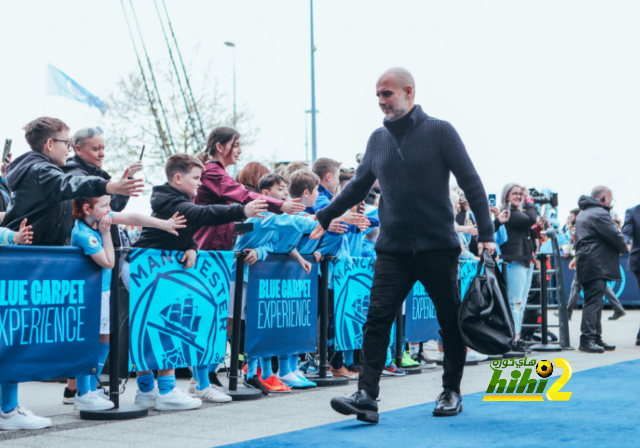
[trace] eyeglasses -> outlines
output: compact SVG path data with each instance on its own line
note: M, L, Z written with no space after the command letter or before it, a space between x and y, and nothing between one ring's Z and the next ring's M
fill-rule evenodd
M72 141L68 140L52 139L52 141L66 143L67 148L70 148L71 144L71 142Z
M87 129L87 132L89 136L93 137L96 133L100 134L104 134L104 132L102 128L100 126L96 126L96 128L91 127Z

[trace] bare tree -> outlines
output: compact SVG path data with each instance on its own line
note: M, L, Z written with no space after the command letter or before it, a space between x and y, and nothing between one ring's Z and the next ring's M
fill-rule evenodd
M144 156L145 174L148 181L155 182L162 181L166 159L175 152L198 154L206 149L206 137L213 128L222 125L232 126L233 120L233 113L225 94L220 92L216 80L208 77L205 73L200 82L193 83L194 79L189 74L205 135L201 133L198 119L187 91L189 109L187 109L174 72L168 63L155 63L154 70L164 109L164 116L154 90L150 92L163 131L159 131L140 72L135 71L120 79L115 90L109 96L107 102L105 145L109 153L106 163L107 170L112 173L119 173L128 165L139 157L142 145L146 145ZM249 152L246 157L251 159L250 147L260 130L251 125L252 113L241 109L236 114L236 127L242 135L243 152ZM161 136L161 132L165 134L165 145Z

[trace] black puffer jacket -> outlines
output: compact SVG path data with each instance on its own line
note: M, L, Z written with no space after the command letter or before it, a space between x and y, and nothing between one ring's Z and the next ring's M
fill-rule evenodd
M32 225L34 234L33 245L62 246L72 229L68 219L72 212L72 199L91 197L99 197L106 194L107 181L98 177L77 177L70 174L64 174L61 169L53 164L50 158L40 152L30 151L14 160L7 168L6 177L8 186L12 192L12 201L1 225L14 231L18 231L23 218L28 218L28 224Z
M581 196L578 202L581 212L576 219L576 250L577 262L576 271L581 284L596 279L621 280L619 254L627 252L625 240L622 234L613 222L609 212L610 208L603 205L597 199L587 196Z
M508 239L504 244L500 246L502 257L505 261L517 261L529 268L535 249L535 235L532 229L537 220L537 210L534 203L525 203L523 212L512 206L509 219L504 225L507 231Z
M83 160L79 156L75 156L67 160L66 166L60 168L66 174L71 174L75 176L96 176L108 181L112 178L107 172L88 163ZM125 209L130 197L122 195L111 195L110 204L111 209L116 212L121 212ZM120 247L120 235L117 225L111 225L111 235L114 247ZM74 223L72 216L65 215L66 222L63 225L73 227ZM65 245L70 245L70 236L65 243Z
M199 205L193 204L187 195L167 183L163 185L153 187L151 198L152 216L161 219L170 219L177 211L187 219L187 228L177 230L179 235L177 236L155 228L144 228L140 237L133 245L134 247L184 251L191 249L198 250L198 245L193 236L198 228L202 226L213 226L231 223L245 219L244 206L239 204L225 205Z

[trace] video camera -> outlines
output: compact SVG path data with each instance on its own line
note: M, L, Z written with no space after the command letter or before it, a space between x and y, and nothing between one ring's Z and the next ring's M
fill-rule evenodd
M534 203L543 205L546 204L550 204L552 208L558 207L558 193L543 193L538 191L534 188L529 188L530 196L532 200L533 198Z

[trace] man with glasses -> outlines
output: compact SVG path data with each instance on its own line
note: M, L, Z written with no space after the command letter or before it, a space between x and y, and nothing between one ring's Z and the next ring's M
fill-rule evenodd
M34 234L33 245L62 246L71 230L69 226L72 207L71 199L90 197L98 197L108 194L116 194L135 196L142 190L142 179L127 179L127 176L117 182L111 182L99 177L77 177L69 174L65 175L60 168L65 166L71 143L68 126L60 120L48 117L40 117L25 126L25 137L32 150L19 157L6 167L6 182L12 193L12 199L2 225L16 231L25 217L33 228Z
M581 211L576 220L576 274L584 292L584 304L582 318L579 350L591 353L601 353L614 350L615 346L606 344L602 339L601 316L603 305L603 298L608 281L621 281L619 254L628 252L624 237L613 221L610 212L613 201L611 190L604 186L597 186L592 191L591 196L581 196L578 202Z

